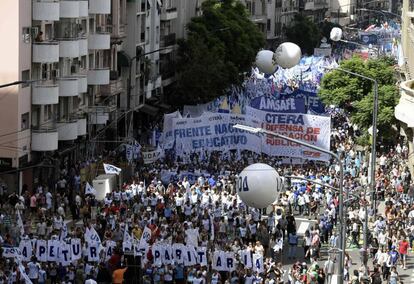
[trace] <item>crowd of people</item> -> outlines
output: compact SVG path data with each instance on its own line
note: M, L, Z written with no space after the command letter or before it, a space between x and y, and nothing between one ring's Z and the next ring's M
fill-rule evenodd
M248 153L232 153L225 158L218 152L210 153L206 161L195 154L184 161L177 159L140 167L130 183L125 183L101 200L96 200L93 194L85 194L86 183L80 178L80 164L62 169L60 178L54 187L39 184L32 189L24 188L20 196L16 192L1 200L0 239L2 250L9 247L18 247L22 239L32 240L33 254L26 262L16 257L0 256L0 283L109 283L232 283L291 283L330 283L337 272L338 254L327 248L338 248L338 220L345 217L347 223L348 249L353 250L361 249L360 261L366 265L357 266L350 253L346 251L344 276L346 283L401 283L400 272L407 268L407 257L414 240L414 189L410 172L406 165L408 150L403 142L390 149L383 149L379 157L375 180L376 194L364 193L369 184L367 156L361 149L357 150L353 140L354 130L342 116L336 119L331 139L332 145L344 162L345 172L344 188L357 198L348 200L346 216L338 216L339 198L335 189L339 186L339 166L333 161L328 164L306 161L298 165L286 164L280 159ZM270 207L263 210L247 207L237 196L237 175L246 165L261 161L275 167L282 176L297 176L288 180L278 199ZM65 265L58 261L41 262L36 256L36 240L57 239L64 242L71 238L81 239L84 252L88 245L85 233L93 228L98 233L102 247L107 248L110 243L116 244L109 256L102 248L98 261L90 261L86 252L81 259ZM206 247L209 257L208 264L186 266L181 263L156 263L151 248L156 243L182 244ZM147 227L151 230L148 247L141 255L139 264L124 251L125 233L130 234L134 240L141 240ZM232 271L213 270L212 255L217 250L234 253L237 264ZM245 266L240 258L242 249L263 257L263 269ZM169 182L161 181L160 172L172 168L176 173L191 171L201 173L194 179L172 177ZM369 218L368 251L364 253L362 235L365 218ZM309 219L309 226L300 232L297 216ZM304 181L303 177L317 183Z

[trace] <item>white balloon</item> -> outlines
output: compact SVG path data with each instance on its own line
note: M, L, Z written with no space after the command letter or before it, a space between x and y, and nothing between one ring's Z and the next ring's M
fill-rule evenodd
M274 168L266 164L261 163L257 163L248 166L239 175L237 183L237 188L238 194L242 201L248 206L261 209L266 207L275 202L283 186L283 180Z
M342 29L338 28L339 27L336 27L332 28L332 29L330 33L330 39L333 41L337 41L341 40L342 36Z
M273 59L274 55L273 51L267 50L262 50L257 53L256 60L256 65L258 68L260 72L267 74L273 74L276 70L277 66Z
M301 56L301 50L299 46L293 43L289 42L285 42L281 44L280 44L276 50L274 54L274 60L277 64L283 68L291 68L295 66L300 62Z

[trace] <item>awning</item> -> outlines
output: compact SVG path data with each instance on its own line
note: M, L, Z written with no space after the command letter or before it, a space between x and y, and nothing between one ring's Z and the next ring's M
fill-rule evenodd
M129 67L131 60L130 56L124 51L118 51L118 58L117 65L121 67Z
M158 108L147 104L144 104L140 106L139 105L138 110L143 112L147 114L152 116L156 116L159 110Z
M408 127L414 127L414 117L413 113L414 107L414 103L409 102L405 100L404 99L404 103L399 103L395 108L395 117L399 120L407 124Z

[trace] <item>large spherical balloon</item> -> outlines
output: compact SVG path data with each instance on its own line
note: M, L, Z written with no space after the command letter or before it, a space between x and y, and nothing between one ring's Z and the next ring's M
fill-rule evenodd
M333 41L337 41L341 40L342 36L342 29L338 28L339 27L335 27L331 29L330 35L330 39Z
M273 74L276 70L277 66L273 59L274 55L273 51L267 50L262 50L257 53L256 60L256 65L258 68L260 72L267 74Z
M280 44L276 50L274 54L274 60L277 64L283 68L291 68L298 64L300 62L301 56L301 50L299 46L293 43L289 42L285 42L281 44Z
M238 195L245 204L251 207L258 208L265 208L274 202L283 186L283 181L275 169L266 164L260 163L256 163L245 168L240 174L238 178L237 187Z

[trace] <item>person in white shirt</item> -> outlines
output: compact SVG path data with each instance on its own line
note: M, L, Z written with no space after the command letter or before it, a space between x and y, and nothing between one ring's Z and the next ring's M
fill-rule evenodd
M41 265L39 272L38 284L45 284L47 279L47 274L43 267Z
M29 269L28 276L32 281L32 282L37 283L37 282L39 278L39 272L41 268L40 264L37 261L35 257L32 257L30 262L27 265L28 271Z

